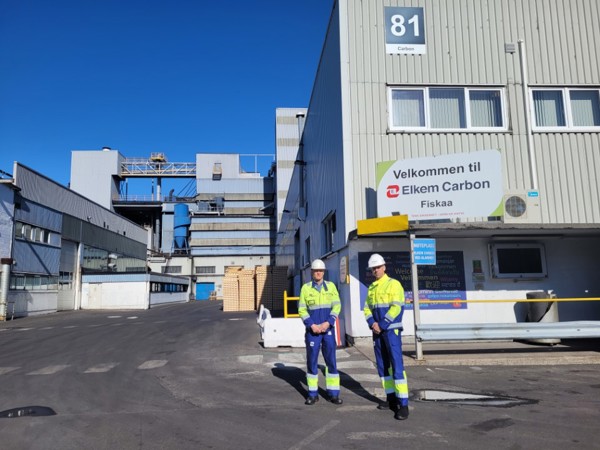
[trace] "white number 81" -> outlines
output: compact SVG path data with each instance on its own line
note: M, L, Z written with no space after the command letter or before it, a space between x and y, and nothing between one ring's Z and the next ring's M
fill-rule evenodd
M391 31L393 35L398 36L402 36L406 33L405 20L404 16L398 14L391 16ZM418 15L414 15L409 19L408 24L413 25L413 34L415 37L419 36Z

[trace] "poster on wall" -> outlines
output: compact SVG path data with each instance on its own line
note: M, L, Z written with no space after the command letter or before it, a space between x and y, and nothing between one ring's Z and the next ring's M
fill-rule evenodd
M463 252L459 251L438 251L436 255L436 265L426 265L418 266L420 310L435 309L467 309L467 304L456 300L466 300L466 289ZM410 258L410 252L379 252L386 262L386 272L389 276L398 280L403 286L407 303L406 308L412 310L412 282ZM362 252L358 254L361 308L362 309L366 300L368 286L375 280L368 266L368 260L372 253ZM447 303L426 303L427 300L449 301Z

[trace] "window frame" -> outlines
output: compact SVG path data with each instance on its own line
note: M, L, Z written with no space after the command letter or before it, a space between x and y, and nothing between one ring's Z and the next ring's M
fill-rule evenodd
M598 100L600 105L600 87L556 86L545 86L535 87L529 86L529 99L530 105L529 107L531 119L531 128L532 132L551 132L555 133L574 132L600 132L600 125L585 126L573 124L573 116L570 91L595 91L598 95ZM534 91L560 91L564 109L564 114L565 126L538 126L536 122L536 112L534 98Z
M388 132L393 133L409 132L424 133L461 133L488 132L499 133L508 131L508 112L506 92L506 87L502 85L488 85L467 86L455 85L428 85L424 86L408 85L388 85L387 93L388 109ZM463 96L465 128L435 128L431 126L432 121L431 116L430 96L429 91L431 89L463 90ZM398 90L410 90L421 91L423 94L423 111L425 122L425 126L394 126L393 103L393 92ZM472 121L470 102L471 102L469 93L473 91L497 91L500 95L500 102L502 127L480 127L471 125Z
M493 243L489 244L489 252L491 267L491 277L494 279L524 279L526 280L548 278L548 275L545 248L543 244L539 243L525 242L508 242L506 243ZM500 266L500 259L498 254L498 250L512 250L526 249L537 249L539 253L541 272L503 272Z

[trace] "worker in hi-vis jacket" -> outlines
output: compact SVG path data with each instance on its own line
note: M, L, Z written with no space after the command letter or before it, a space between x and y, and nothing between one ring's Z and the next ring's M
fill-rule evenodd
M341 304L339 294L333 282L324 281L325 265L321 259L315 259L311 265L312 280L302 286L299 299L298 312L306 327L305 338L307 362L307 375L308 395L305 402L306 405L313 405L318 399L318 356L321 348L326 365L326 388L328 395L328 400L334 404L339 405L343 403L339 396L340 392L340 379L336 363L336 349L335 328L336 320L341 310Z
M375 279L368 289L367 297L364 308L364 314L369 326L373 333L374 351L376 359L377 370L382 382L387 398L386 402L378 406L378 409L391 409L395 413L394 417L399 420L407 419L409 414L408 403L408 389L406 373L404 369L401 338L403 309L405 302L404 291L400 282L388 276L385 272L385 259L379 254L372 254L367 264Z

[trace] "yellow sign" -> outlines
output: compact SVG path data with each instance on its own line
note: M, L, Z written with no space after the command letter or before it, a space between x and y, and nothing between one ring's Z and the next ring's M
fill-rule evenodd
M364 235L382 233L405 231L409 229L408 215L397 215L393 216L361 220L357 221L357 232L359 236Z

